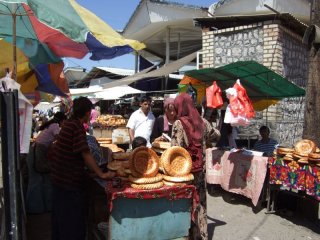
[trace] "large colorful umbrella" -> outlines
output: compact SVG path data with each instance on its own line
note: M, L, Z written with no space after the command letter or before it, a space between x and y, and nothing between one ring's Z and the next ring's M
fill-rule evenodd
M17 55L17 61L16 59L17 67L17 74L16 80L21 86L20 90L33 104L37 102L40 98L38 91L49 93L56 95L63 96L69 91L67 83L62 74L63 68L63 62L54 63L46 64L40 64L33 68L30 67L29 60L19 48L16 49ZM13 49L12 44L8 43L3 40L0 40L1 55L4 56L0 58L0 76L5 76L5 68L13 69L13 55L12 53Z
M20 49L28 59L28 64L30 69L38 69L37 74L40 70L48 67L42 64L53 63L61 63L61 57L68 57L81 58L90 52L92 60L109 59L134 51L140 50L144 48L144 44L134 40L125 39L104 22L92 13L79 5L73 0L0 0L0 37L5 41L13 43L13 50ZM13 53L13 65L14 77L17 61L16 53ZM8 62L6 65L11 65L8 57L5 57Z
M70 57L81 58L90 52L92 60L109 59L137 50L136 51L143 49L145 45L137 41L124 38L98 17L86 9L77 4L75 0L0 0L0 37L2 37L7 41L12 41L13 34L12 29L14 16L16 15L16 29L17 45L23 50L26 55L33 54L38 51L44 52L48 49L58 57Z

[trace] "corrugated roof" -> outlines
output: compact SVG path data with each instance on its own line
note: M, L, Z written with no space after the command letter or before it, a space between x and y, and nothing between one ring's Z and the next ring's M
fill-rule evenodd
M216 29L224 29L232 27L240 26L266 21L277 21L275 20L281 21L282 25L292 30L302 36L309 25L302 22L289 13L282 13L278 14L274 13L269 14L263 14L241 15L219 16L214 17L200 18L195 18L194 20L199 23L203 27L213 27Z

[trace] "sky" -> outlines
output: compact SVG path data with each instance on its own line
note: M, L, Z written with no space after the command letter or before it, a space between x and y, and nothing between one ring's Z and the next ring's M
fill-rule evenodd
M79 4L92 12L103 20L110 25L113 29L118 30L122 30L126 25L134 11L139 4L140 0L76 0ZM65 67L79 67L84 68L89 71L94 67L116 67L121 68L134 69L134 57L131 53L123 56L108 60L94 61L89 59L89 55L82 59L66 58L64 59ZM194 5L204 7L208 7L217 0L172 0L170 1L186 4Z

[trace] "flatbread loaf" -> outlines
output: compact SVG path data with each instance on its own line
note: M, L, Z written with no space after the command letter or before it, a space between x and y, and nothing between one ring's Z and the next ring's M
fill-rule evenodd
M302 139L295 144L294 149L297 154L304 156L308 156L309 153L314 153L316 149L316 145L313 141L306 139Z
M113 162L109 162L107 165L107 168L110 170L115 171L122 167L122 166L121 162L117 161L111 161Z
M169 142L160 141L156 141L152 143L152 146L159 149L167 149L171 147L171 143Z
M148 184L139 184L131 183L131 187L137 189L146 190L157 189L163 187L164 183L162 181L160 182Z
M194 178L193 174L189 173L191 174L188 174L184 176L179 176L175 177L171 176L163 175L163 179L167 181L174 182L185 182L194 180Z
M168 175L173 176L183 176L189 174L191 170L192 166L192 160L190 155L188 151L181 147L175 146L168 149L162 154L161 159L161 163L165 173Z
M162 174L158 174L154 177L144 178L136 178L132 176L129 176L129 181L133 183L139 184L143 184L156 183L162 181L163 177L162 178Z
M153 177L157 175L158 174L159 166L159 158L155 152L151 149L146 147L138 147L131 153L129 161L130 165L130 169L134 177Z
M183 186L192 184L192 182L172 182L164 180L163 181L164 185L167 186Z
M125 152L114 152L112 153L112 157L113 159L122 160L129 160L130 154L131 153Z

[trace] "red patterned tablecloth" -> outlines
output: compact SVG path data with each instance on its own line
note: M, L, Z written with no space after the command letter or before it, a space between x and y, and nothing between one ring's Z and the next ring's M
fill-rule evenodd
M269 158L269 162L270 174L269 183L274 184L281 185L287 188L300 191L305 191L306 194L311 196L315 198L316 200L320 201L320 167L316 165L310 164L299 163L294 161L284 161L280 156L276 158Z
M110 213L113 207L112 201L118 197L136 199L144 199L167 198L168 200L187 199L192 199L192 220L194 220L194 211L199 203L199 197L196 190L195 186L191 185L181 186L176 186L170 187L166 186L158 189L149 190L145 190L135 189L126 184L120 188L113 188L112 183L108 182L105 189L108 197L108 205Z

